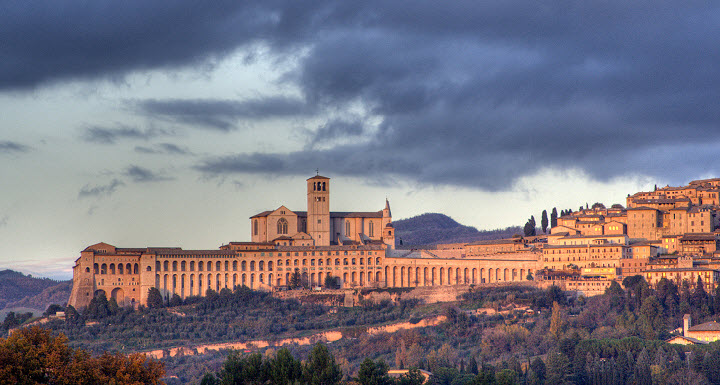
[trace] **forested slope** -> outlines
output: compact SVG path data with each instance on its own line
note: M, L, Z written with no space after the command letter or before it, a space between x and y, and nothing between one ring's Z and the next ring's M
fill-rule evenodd
M426 213L411 218L398 220L393 222L396 233L396 246L401 247L424 246L434 245L440 243L464 243L482 240L509 238L516 234L522 234L522 228L518 226L514 226L503 229L480 231L473 227L462 225L446 215L437 213Z

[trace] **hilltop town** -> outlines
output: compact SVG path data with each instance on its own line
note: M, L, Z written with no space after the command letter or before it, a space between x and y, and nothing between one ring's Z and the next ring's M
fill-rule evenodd
M521 283L545 287L552 284L588 297L603 293L612 283L634 275L642 275L651 286L664 277L680 283L684 280L694 283L699 277L708 289L715 286L720 274L720 257L717 250L720 202L720 178L693 181L682 187L666 187L628 195L625 207L617 203L607 208L601 202L557 218L546 235L454 244L440 244L432 249L397 248L389 201L378 211L330 211L330 178L318 175L307 179L307 211L296 211L283 206L250 216L251 242L230 242L216 249L195 250L167 247L123 248L99 242L83 250L74 267L74 283L69 305L84 307L101 292L122 306L146 305L150 288L157 288L165 298L177 295L182 299L240 285L256 290L277 291L290 287L397 288L510 284Z

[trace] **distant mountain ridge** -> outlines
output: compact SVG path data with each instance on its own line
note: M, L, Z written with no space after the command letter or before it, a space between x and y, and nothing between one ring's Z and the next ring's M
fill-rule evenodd
M426 213L411 218L393 221L393 225L395 229L396 246L400 248L413 247L423 247L432 246L443 243L466 243L484 240L509 238L516 234L523 234L523 229L519 226L513 226L503 229L479 231L475 227L462 225L447 215L436 213Z
M46 307L48 301L57 299L64 295L63 303L67 301L70 291L61 286L56 290L48 290L51 288L63 284L68 288L72 281L59 281L47 278L37 278L18 272L7 269L0 271L0 310L10 304L14 305L22 302L24 306L35 307ZM29 299L29 297L38 297L34 299Z

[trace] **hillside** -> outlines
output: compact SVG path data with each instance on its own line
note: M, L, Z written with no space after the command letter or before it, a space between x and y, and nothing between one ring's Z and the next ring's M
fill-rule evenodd
M62 282L46 278L37 278L18 272L7 269L0 271L0 309L4 308L10 303L14 303L22 300L27 297L32 297L40 294L45 290L51 287L56 286ZM66 295L69 297L69 290ZM68 301L66 296L64 301Z
M10 302L6 304L6 308L15 307L26 307L43 310L52 304L65 305L69 299L72 288L72 281L63 281L53 286L46 288L41 292L33 296L28 296L18 301Z
M427 246L442 243L463 243L483 240L507 238L511 237L515 234L522 234L522 229L519 225L503 229L480 231L473 227L462 225L446 215L437 213L426 213L411 218L394 221L393 223L396 233L396 246L401 247ZM402 239L402 245L399 244Z

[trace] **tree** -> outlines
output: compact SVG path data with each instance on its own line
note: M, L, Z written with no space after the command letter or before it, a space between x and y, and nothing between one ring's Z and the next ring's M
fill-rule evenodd
M49 330L36 327L19 329L5 340L0 339L0 384L128 384L161 384L160 378L164 376L163 364L157 361L147 359L145 355L135 354L128 356L107 353L94 359L85 350L74 350L68 346L68 339L63 335L53 336Z
M101 319L106 317L110 315L107 298L103 292L99 293L101 294L95 296L90 302L86 308L84 313L88 318L93 319Z
M302 366L300 361L295 359L287 348L281 348L278 352L273 360L270 361L270 376L273 384L284 385L291 385L300 380L302 376Z
M380 360L376 363L368 357L362 363L358 372L357 381L362 385L391 385L393 382L388 373L388 365L382 360Z
M313 385L329 385L338 384L342 378L342 373L334 358L325 345L321 343L317 343L313 348L303 369L303 379L306 384Z
M400 376L397 382L396 381L397 385L421 385L425 382L425 378L421 372L417 369L411 369L406 373Z
M567 356L559 352L549 352L547 358L547 373L545 381L545 385L567 385L572 384L571 377L571 369L570 362Z
M548 218L547 211L545 210L542 211L541 220L541 224L543 232L544 233L548 232L547 231L548 225Z
M7 313L5 318L2 324L2 329L4 330L8 330L20 325L20 323L17 318L15 312L11 311Z
M536 234L536 225L535 221L534 216L531 216L531 217L526 223L524 227L524 232L525 236L535 236Z
M74 324L80 320L80 315L76 309L71 305L68 305L65 310L65 319L66 323L70 324Z
M605 295L609 297L610 308L618 311L619 312L623 310L624 306L624 302L625 292L616 281L612 281L609 287L605 291Z
M110 315L114 315L118 313L119 309L119 306L116 300L116 299L111 297L108 301L108 310L110 314Z
M695 310L695 316L698 316L697 319L700 319L705 316L709 316L708 297L707 293L704 286L702 279L699 274L697 280L694 290L690 298L690 305L693 310Z
M530 368L535 374L535 375L540 383L541 383L545 380L546 374L546 368L545 364L541 358L537 357L530 362Z
M682 368L676 372L668 378L667 385L709 385L708 379L704 376L690 369L686 368Z
M652 385L652 379L648 354L646 349L644 347L637 358L634 369L633 374L633 383L639 385Z
M470 360L468 365L469 369L469 372L476 375L478 374L478 365L477 361L473 355Z
M291 276L290 283L291 288L299 288L302 284L301 277L299 269L295 269L295 270Z
M210 373L206 373L202 378L200 384L201 385L218 385L219 383L215 376L214 375Z
M561 307L557 302L553 302L553 306L552 311L549 332L556 340L561 336L562 330L564 326L564 315Z
M514 370L508 369L504 369L497 373L496 374L496 381L498 385L515 385L519 384L518 375Z
M550 224L551 228L556 227L557 225L558 213L556 207L554 207L551 212L550 217Z
M661 333L665 331L665 319L662 307L657 299L654 295L648 297L644 300L640 309L640 315L639 319L641 332L643 333L643 337L647 339L658 339Z
M331 276L330 274L327 274L324 280L324 285L326 288L335 289L339 289L340 286L338 282L338 277Z
M182 300L180 296L176 293L174 293L169 302L168 306L171 307L181 306L182 304Z
M61 305L55 304L50 304L43 314L44 317L48 317L53 315L60 311L63 311L63 307Z
M149 289L147 301L147 307L152 309L161 308L164 306L162 295L158 289L154 287Z

